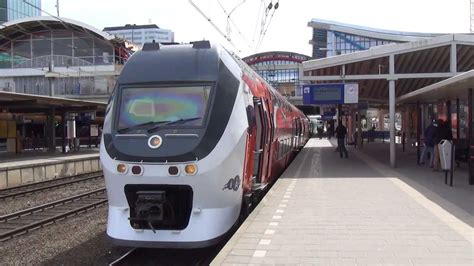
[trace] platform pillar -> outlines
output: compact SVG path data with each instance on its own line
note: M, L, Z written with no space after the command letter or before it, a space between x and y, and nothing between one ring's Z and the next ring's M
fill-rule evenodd
M417 148L417 162L418 166L420 164L421 148L421 136L422 132L421 117L422 117L421 112L421 106L419 101L417 101L416 108L416 124Z
M389 117L390 121L389 125L390 139L390 164L392 168L396 167L396 155L395 134L395 107L396 102L395 99L396 95L395 90L395 77L394 79L395 71L395 59L394 55L390 55L389 60L389 73L391 77L389 79Z
M389 125L390 139L390 165L393 167L397 166L396 165L396 155L395 134L395 80L390 80L389 83L389 117L390 121Z
M56 149L56 144L55 125L55 109L53 108L51 108L49 114L48 112L47 124L47 128L46 133L47 131L47 137L46 135L48 150L51 151L55 151Z
M473 115L474 99L474 95L473 90L471 87L468 92L468 113L469 111L468 117L470 122L469 123L469 129L468 133L469 137L469 142L470 144L468 157L469 161L469 183L470 185L474 185L474 119Z
M66 114L64 111L61 115L61 119L62 125L61 127L62 131L62 153L66 153L66 138L67 130L66 126L67 122L66 118Z

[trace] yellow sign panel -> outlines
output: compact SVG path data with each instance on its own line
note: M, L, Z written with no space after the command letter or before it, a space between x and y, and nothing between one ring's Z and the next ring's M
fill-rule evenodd
M16 121L8 121L8 137L11 138L15 138L16 136Z
M8 133L7 126L7 121L1 121L0 119L0 138L7 138L8 136L7 131Z

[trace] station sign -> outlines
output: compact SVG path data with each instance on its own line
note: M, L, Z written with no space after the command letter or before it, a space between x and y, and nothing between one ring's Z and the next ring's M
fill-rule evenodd
M319 84L303 85L303 104L341 104L358 103L358 97L359 87L357 83L349 83L345 84L335 83L329 84Z
M90 127L90 136L93 137L98 137L99 135L99 129L97 124L91 124Z

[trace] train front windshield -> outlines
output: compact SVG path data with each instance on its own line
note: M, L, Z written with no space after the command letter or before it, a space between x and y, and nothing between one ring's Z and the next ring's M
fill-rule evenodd
M168 87L126 88L122 89L118 117L117 130L133 127L145 123L163 123L163 127L169 124L174 126L197 127L203 126L208 111L211 86L176 86ZM175 123L186 120L185 123Z

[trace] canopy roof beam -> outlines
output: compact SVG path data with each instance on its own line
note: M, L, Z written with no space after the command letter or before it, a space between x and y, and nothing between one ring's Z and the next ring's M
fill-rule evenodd
M323 76L304 76L299 80L308 81L336 81L359 80L383 79L406 79L429 78L448 78L462 73L451 73L411 73L397 74L389 75L391 74L376 75L370 74L372 75L347 75L343 77L339 75Z

